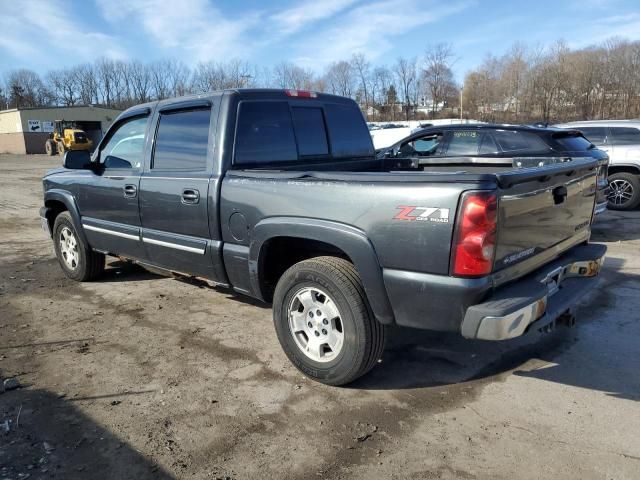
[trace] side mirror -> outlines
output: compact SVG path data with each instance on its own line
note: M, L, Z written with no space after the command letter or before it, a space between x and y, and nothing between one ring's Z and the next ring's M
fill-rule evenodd
M65 153L63 160L63 167L69 169L91 169L91 157L89 151L79 150L76 151L70 150Z

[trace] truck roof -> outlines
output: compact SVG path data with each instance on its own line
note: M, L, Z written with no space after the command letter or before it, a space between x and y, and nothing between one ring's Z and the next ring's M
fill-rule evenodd
M157 105L165 105L192 100L207 99L221 96L226 93L236 95L244 99L266 99L279 98L292 100L297 98L308 99L304 97L297 97L294 92L298 92L302 90L288 89L258 88L234 88L208 92L199 94L194 94L176 97L134 105L122 112L122 116L129 116L130 113L146 109L144 108L152 109ZM311 92L316 96L308 100L329 100L334 103L354 103L353 100L345 97L319 92Z

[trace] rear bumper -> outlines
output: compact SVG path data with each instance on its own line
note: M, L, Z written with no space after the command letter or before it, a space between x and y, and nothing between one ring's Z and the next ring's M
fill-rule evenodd
M580 300L597 282L595 278L603 262L606 249L605 245L583 244L572 248L555 260L545 264L528 275L493 289L494 280L491 276L471 279L387 269L383 271L385 285L393 310L395 322L399 325L415 328L462 333L464 337L491 340L501 340L523 335L534 321L538 325L551 322ZM549 288L546 284L556 277L560 279L560 288Z
M461 332L464 337L487 340L502 340L517 337L523 334L533 325L540 327L552 322L572 307L597 284L596 278L603 264L606 251L605 245L592 244L575 247L566 255L529 276L498 290L483 302L468 308L462 323Z

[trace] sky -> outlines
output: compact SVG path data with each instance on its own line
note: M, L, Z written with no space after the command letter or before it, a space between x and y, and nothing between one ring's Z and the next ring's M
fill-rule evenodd
M271 1L249 0L0 0L0 73L16 68L29 68L41 74L101 57L150 61L162 58L176 58L191 66L203 61L224 61L237 57L267 68L281 61L291 61L319 73L331 62L349 58L355 53L363 53L374 64L391 64L400 56L421 58L428 45L443 42L452 44L455 56L454 72L459 81L488 54L500 55L517 41L532 46L546 45L562 38L572 48L586 47L614 36L640 41L640 0L372 0L279 0Z

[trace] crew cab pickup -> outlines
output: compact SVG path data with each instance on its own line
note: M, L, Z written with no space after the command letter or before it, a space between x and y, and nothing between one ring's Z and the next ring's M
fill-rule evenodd
M589 158L531 168L513 168L482 163L405 169L393 159L377 158L359 106L350 99L307 91L253 89L224 91L139 105L124 111L115 121L91 157L82 152L67 152L63 167L45 174L42 219L65 275L77 281L97 279L105 267L105 255L113 255L167 271L196 276L272 304L276 335L291 362L309 377L334 386L349 383L369 371L382 356L386 327L392 325L456 332L470 339L503 340L548 327L566 314L595 282L607 248L589 242L594 209L598 160Z

